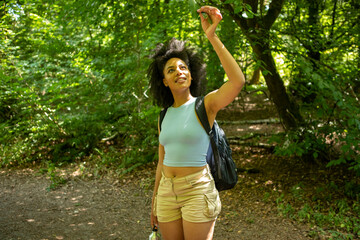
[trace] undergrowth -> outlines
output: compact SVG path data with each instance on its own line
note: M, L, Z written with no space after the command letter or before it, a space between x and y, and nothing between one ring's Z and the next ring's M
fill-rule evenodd
M359 239L360 235L360 205L359 201L360 197L360 192L358 188L356 194L355 194L354 190L349 190L354 188L355 184L354 182L345 184L348 186L352 185L354 187L345 187L343 196L339 198L334 194L339 191L340 187L333 182L324 187L317 186L315 192L311 193L311 196L308 195L307 188L301 181L300 183L294 186L286 193L279 194L276 198L276 203L278 211L280 215L297 221L301 223L309 224L311 228L309 235L311 238L318 239L328 239L339 240L352 239ZM268 194L265 199L269 198Z

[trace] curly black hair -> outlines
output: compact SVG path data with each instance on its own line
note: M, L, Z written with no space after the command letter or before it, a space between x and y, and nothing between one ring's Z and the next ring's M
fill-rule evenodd
M171 106L174 102L173 96L169 88L164 85L163 82L164 75L163 70L167 61L172 58L179 58L185 62L189 69L192 77L192 80L190 88L190 92L194 97L199 96L205 92L206 82L206 68L201 55L194 48L187 46L185 41L181 41L174 38L164 44L162 43L158 44L154 50L155 54L151 56L152 62L148 69L148 76L150 80L150 92L153 97L154 104L164 108Z

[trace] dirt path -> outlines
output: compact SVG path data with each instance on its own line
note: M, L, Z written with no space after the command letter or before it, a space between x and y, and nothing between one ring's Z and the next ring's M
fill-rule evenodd
M136 240L147 239L150 233L149 222L150 207L155 171L154 163L137 170L130 176L120 179L108 177L101 179L84 179L80 177L72 177L73 169L65 169L67 182L52 191L45 190L50 186L49 176L40 174L38 170L10 170L0 169L0 240L79 239L97 239L102 240L113 239ZM239 182L234 189L220 193L222 201L222 211L217 221L214 239L219 240L233 239L252 240L263 240L308 239L309 231L308 227L284 218L279 217L274 199L264 200L264 195L271 193L276 187L276 180L278 176L288 177L289 173L282 162L271 159L271 154L261 149L250 149L246 147L233 146L233 155L238 167L256 167L261 171L257 174L239 173ZM267 118L274 116L274 110L269 102L259 98L257 104L240 102L236 103L230 108L219 114L219 119L227 121ZM278 124L268 125L248 125L230 125L223 126L227 135L238 136L251 132L277 132L282 127ZM234 112L234 108L245 110L242 112ZM283 183L283 178L278 181Z
M117 181L107 179L93 180L69 179L67 183L52 191L45 190L51 182L46 176L37 174L30 170L0 170L0 239L4 240L17 239L31 240L44 239L132 239L146 239L150 232L149 225L149 217L152 186L149 171L143 170L131 177ZM243 196L239 200L233 192L241 191L239 185L230 192L222 192L221 196L223 200L223 209L216 226L215 239L268 239L306 239L307 229L303 226L299 226L286 219L280 218L273 209L267 207L254 195Z
M103 180L84 181L79 179L71 180L54 191L45 190L50 185L50 180L43 176L37 176L27 171L1 171L0 178L1 185L0 190L0 239L100 239L144 239L148 233L149 192L140 188L133 183L125 184L114 183Z

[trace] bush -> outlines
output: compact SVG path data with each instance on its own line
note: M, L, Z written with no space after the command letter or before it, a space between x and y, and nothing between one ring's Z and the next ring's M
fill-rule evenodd
M297 71L300 80L293 80L290 88L294 97L300 102L301 110L305 120L302 126L295 130L282 135L276 136L272 140L278 143L275 152L280 155L287 156L296 156L306 160L326 162L330 166L344 164L360 175L360 104L357 97L352 88L355 84L356 80L356 70L351 68L353 64L341 65L341 67L348 66L347 70L342 69L346 74L341 75L323 67L313 68L310 63L300 60ZM307 79L305 84L303 79Z

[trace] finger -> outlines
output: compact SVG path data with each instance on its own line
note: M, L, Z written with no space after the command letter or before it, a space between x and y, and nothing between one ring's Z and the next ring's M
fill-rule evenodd
M219 9L213 7L205 6L206 7L202 7L196 11L199 13L202 13L200 12L206 13L209 17L210 18L212 19L214 17L220 20L222 20L222 18L223 18L221 13Z
M158 226L158 219L156 215L154 221L156 223L154 223L157 228Z
M199 10L202 12L206 11L206 12L212 9L213 8L215 7L207 6L201 6Z
M158 222L157 221L152 224L152 228L156 227L157 229L158 227Z
M222 19L222 15L219 9L216 8L212 8L214 9L211 9L209 15L215 16L216 17L220 19Z
M202 11L201 13L198 9L198 11L201 21L204 21L205 19L203 15L202 16Z
M211 14L211 7L205 6L202 7L196 11L199 13L203 12L204 13Z
M198 12L203 12L210 13L215 10L219 11L217 8L209 6L204 6L200 7L197 11Z
M203 12L200 13L201 23L203 27L207 27L207 26L212 24L212 20L210 16Z

